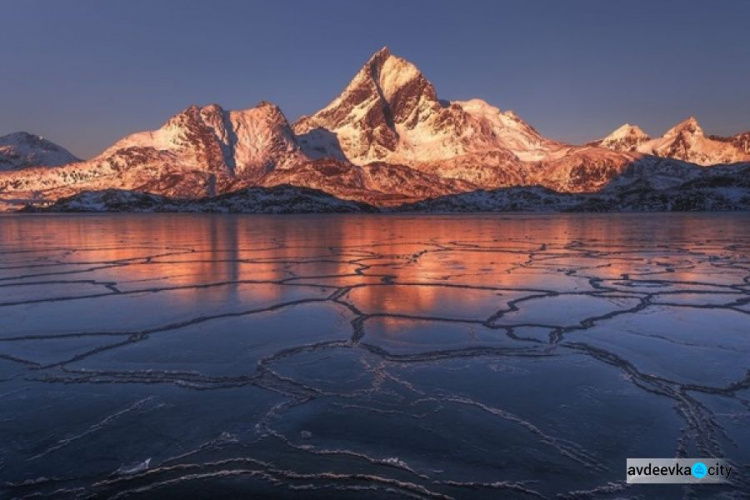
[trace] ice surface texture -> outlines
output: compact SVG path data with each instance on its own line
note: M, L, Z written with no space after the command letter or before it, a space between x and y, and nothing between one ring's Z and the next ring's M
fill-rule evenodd
M748 474L739 471L735 485L702 487L626 485L626 457L725 457L740 469L750 463L750 327L750 225L742 214L408 216L382 215L239 216L125 215L33 215L0 217L0 498L100 498L273 497L336 498L402 496L421 498L606 498L748 495Z

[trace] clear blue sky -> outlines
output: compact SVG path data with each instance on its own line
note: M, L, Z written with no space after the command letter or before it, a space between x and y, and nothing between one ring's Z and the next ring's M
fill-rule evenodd
M430 0L258 0L254 1L78 0L0 0L0 135L21 129L41 134L85 158L94 155L127 133L159 127L168 117L191 104L218 103L229 109L248 108L265 99L280 105L290 121L325 106L339 92L370 55L384 45L418 65L444 99L482 98L503 109L513 109L547 136L576 143L594 139L625 122L640 124L650 134L657 134L690 115L696 115L708 133L731 134L750 129L750 0L547 0L442 1Z

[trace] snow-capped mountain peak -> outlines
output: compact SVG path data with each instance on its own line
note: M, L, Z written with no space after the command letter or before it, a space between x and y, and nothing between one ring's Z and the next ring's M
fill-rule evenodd
M408 61L392 54L387 47L383 47L367 61L337 99L332 102L326 109L333 107L343 101L355 101L361 103L364 98L368 97L361 92L365 89L375 91L378 97L386 105L393 107L398 107L400 103L396 101L401 93L408 87L418 87L414 90L424 91L431 100L436 100L436 93L434 88L415 65Z
M613 150L623 152L632 152L637 151L638 147L645 142L649 141L650 137L638 126L625 123L601 140L591 143L594 145L604 147Z
M97 158L104 159L130 148L153 150L168 154L184 167L225 175L240 175L251 178L258 178L274 168L306 160L300 149L290 125L279 107L263 100L256 107L237 111L227 111L215 104L202 107L193 105L172 117L158 130L133 134L115 144Z
M373 55L361 68L339 96L323 109L309 117L302 117L294 126L294 131L299 135L302 146L310 156L345 158L358 163L381 160L391 157L399 150L401 131L412 130L421 122L425 121L441 108L434 87L412 63L393 55L385 46Z
M732 142L725 142L706 137L696 118L691 116L668 130L662 137L643 146L649 146L642 151L658 156L678 159L706 166L711 165L746 161L750 161L750 155L745 151Z
M691 116L670 129L664 134L663 138L673 138L683 134L691 136L697 136L704 137L704 131L700 126L696 118Z
M313 158L331 157L361 165L376 161L387 161L424 169L435 168L435 162L454 161L469 162L465 155L483 155L484 159L475 157L473 163L491 163L495 169L501 161L536 160L548 157L550 150L559 148L558 144L544 139L531 127L512 112L504 112L480 99L451 102L439 100L435 88L415 65L383 48L372 56L357 73L341 94L322 110L311 116L302 117L293 127L304 151ZM443 163L440 168L449 171L452 167Z
M669 129L663 136L651 139L639 128L628 124L624 125L605 138L591 144L622 152L635 152L690 162L705 166L719 164L750 161L750 151L746 150L740 135L729 138L707 137L695 117L691 116Z
M112 188L158 194L178 199L210 197L254 186L290 185L321 189L338 197L386 206L463 191L503 187L540 185L559 192L588 193L631 185L640 174L647 184L667 188L685 180L686 172L698 177L700 170L684 162L706 165L750 161L750 132L731 137L707 137L693 116L671 128L662 137L651 139L640 127L626 123L603 139L579 148L548 139L512 111L501 109L481 99L450 101L439 99L435 87L415 65L383 48L369 58L340 93L323 109L290 125L279 106L264 101L249 109L229 111L216 104L189 107L173 116L157 130L140 132L127 136L90 161L0 174L0 203L17 204L27 200L35 202ZM0 169L31 165L52 165L76 161L72 155L35 135L19 133L0 138ZM56 148L57 157L40 159L38 153Z
M416 66L405 59L392 55L387 48L383 48L372 58L370 63L371 75L384 99L390 106L397 107L401 104L397 100L404 91L412 90L418 91L417 95L413 95L414 98L426 97L429 101L436 101L437 97L435 89Z
M610 139L614 140L615 139L635 138L638 139L650 139L648 135L639 127L637 125L633 125L626 123L611 133L605 140Z
M22 131L0 137L0 170L14 170L37 166L51 167L81 161L67 150L41 136Z

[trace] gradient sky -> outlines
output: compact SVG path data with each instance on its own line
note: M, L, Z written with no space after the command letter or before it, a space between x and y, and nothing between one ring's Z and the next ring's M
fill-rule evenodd
M690 115L695 115L707 133L732 134L750 129L750 0L631 0L627 1L575 0L442 1L430 0L257 0L253 1L69 0L0 0L0 136L20 129L41 134L84 158L93 156L123 136L136 131L157 128L172 115L192 104L218 103L229 109L243 109L267 99L281 106L290 121L321 108L337 95L371 54L386 44L394 53L415 63L433 83L442 99L482 98L504 110L512 109L547 136L578 144L602 136L625 122L636 123L655 136Z

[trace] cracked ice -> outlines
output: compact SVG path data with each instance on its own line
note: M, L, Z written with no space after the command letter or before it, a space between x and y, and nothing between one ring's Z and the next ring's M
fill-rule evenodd
M177 498L204 493L218 499L249 491L265 497L333 498L399 496L419 498L616 498L655 494L672 497L749 494L750 481L741 474L733 485L657 487L625 484L626 457L722 457L748 472L750 430L750 227L742 214L394 216L207 216L154 214L91 216L9 216L0 218L0 496L16 498Z

